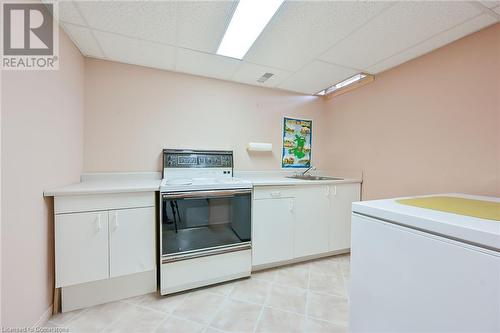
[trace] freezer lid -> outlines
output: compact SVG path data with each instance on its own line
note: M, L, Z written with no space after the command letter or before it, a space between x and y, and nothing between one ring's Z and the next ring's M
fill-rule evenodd
M500 221L500 202L481 200L451 196L427 196L425 197L403 199L397 200L397 203L438 211L473 217L490 220Z
M480 218L423 208L399 203L398 200L420 198L418 197L406 197L399 198L357 202L352 204L352 211L356 213L421 230L474 244L498 251L500 251L500 221ZM437 194L432 196L441 196L471 199L500 203L500 198L480 196L453 193L451 194ZM428 195L419 197L430 197Z

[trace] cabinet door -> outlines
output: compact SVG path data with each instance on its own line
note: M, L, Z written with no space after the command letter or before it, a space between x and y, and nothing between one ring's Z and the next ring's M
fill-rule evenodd
M275 199L261 199L253 201L252 246L252 266L267 264L292 259L293 257L293 236L294 218L293 214L294 206L294 198L277 198Z
M57 214L55 217L55 256L56 278L56 287L60 287L72 285L108 278L109 274L108 247L108 211L103 212L96 212L65 214Z
M330 237L330 251L348 249L351 247L351 224L352 202L359 201L360 199L360 184L340 184L338 185L330 185L331 214Z
M298 187L296 191L295 217L294 240L294 257L296 258L324 253L329 251L329 239L330 217L328 213L330 209L329 188L327 185L315 185L313 186Z
M110 262L110 277L113 277L130 274L152 270L155 266L155 212L154 207L139 208L118 210L109 211L109 234L110 244L109 248Z

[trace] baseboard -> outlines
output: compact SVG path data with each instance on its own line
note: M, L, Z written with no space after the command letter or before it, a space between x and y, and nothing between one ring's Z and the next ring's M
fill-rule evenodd
M33 326L33 328L40 327L44 327L47 323L50 318L51 318L53 309L52 305L50 305L47 309Z
M289 260L275 262L267 264L257 265L252 266L252 272L256 272L262 270L293 264L311 260L323 258L337 255L350 253L350 248L346 248L348 249L337 250L308 256L296 258Z
M66 312L115 301L127 298L151 293L157 291L156 269L150 271L90 282L61 288L61 312Z

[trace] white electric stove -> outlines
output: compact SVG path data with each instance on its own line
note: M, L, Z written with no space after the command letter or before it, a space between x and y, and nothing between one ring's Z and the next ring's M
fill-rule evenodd
M252 183L233 177L233 151L169 150L163 150L163 178L160 189L160 289L162 295L251 275L251 199Z

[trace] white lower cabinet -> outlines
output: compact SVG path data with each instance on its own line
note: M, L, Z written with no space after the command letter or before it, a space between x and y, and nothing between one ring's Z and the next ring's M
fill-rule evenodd
M252 265L263 265L275 262L283 261L292 259L294 254L293 241L294 237L293 230L290 226L293 220L294 198L280 198L276 198L253 200L253 207L252 245Z
M348 250L350 246L350 236L351 206L352 202L360 200L360 183L347 183L334 185L330 184L307 185L273 186L255 186L254 191L252 222L252 266L269 265L298 258L314 256L333 251Z
M340 184L336 185L330 186L330 204L331 206L329 218L331 219L329 235L329 247L330 251L335 251L350 248L351 246L351 226L352 202L360 201L360 184Z
M155 253L156 255L154 192L145 194L136 194L136 200L130 195L99 196L99 195L80 196L79 198L56 197L55 232L55 253L56 287L63 287L155 270ZM84 212L73 211L75 207L89 209L96 211ZM149 205L146 207L133 207L134 203L138 205ZM117 209L110 209L110 201ZM76 207L75 202L79 203Z
M329 231L330 227L329 208L330 202L328 192L330 188L326 185L313 185L311 186L305 186L297 187L296 192L295 218L293 227L294 231L294 258L309 256L321 253L328 252L329 248Z
M67 214L56 215L55 224L55 250L56 272L56 287L71 285L108 278L109 273L108 242L108 211L103 212L94 212Z
M126 209L109 211L109 252L110 266L109 273L110 277L114 277L146 271L155 269L155 254L151 250L152 244L155 244L155 227L154 223L155 213L154 207L143 207L145 208Z

